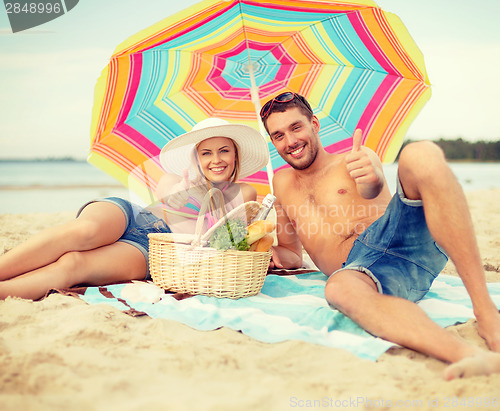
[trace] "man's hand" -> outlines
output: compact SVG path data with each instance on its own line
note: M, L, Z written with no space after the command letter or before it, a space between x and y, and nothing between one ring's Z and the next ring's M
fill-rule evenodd
M362 131L358 128L353 135L353 145L352 150L345 158L347 171L355 182L358 188L358 192L365 198L373 198L378 195L383 185L383 179L381 179L381 172L374 163L370 154L370 151L362 148Z
M272 255L269 266L270 269L275 269L273 268L281 269L284 267L283 266L281 262L276 249L274 248L276 247L271 247Z
M188 203L189 199L189 193L188 191L190 187L189 176L188 170L184 168L183 173L183 177L181 181L171 187L170 194L166 196L165 203L172 207L172 208L179 209Z

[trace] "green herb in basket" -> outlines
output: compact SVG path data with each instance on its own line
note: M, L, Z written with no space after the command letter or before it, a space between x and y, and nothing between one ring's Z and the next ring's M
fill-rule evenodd
M245 223L239 219L228 219L227 223L217 228L209 239L209 246L221 250L235 249L242 251L246 251L250 248L245 237L248 232Z

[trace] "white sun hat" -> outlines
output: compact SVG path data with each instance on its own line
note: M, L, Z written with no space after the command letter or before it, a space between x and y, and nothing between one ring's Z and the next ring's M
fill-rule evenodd
M257 131L251 127L239 124L232 124L224 120L216 118L208 118L196 124L191 131L181 135L168 142L162 149L160 155L160 161L163 167L167 172L182 176L184 170L192 167L191 155L196 146L204 140L214 137L224 137L232 139L237 144L240 163L240 169L239 178L243 178L253 174L265 167L269 159L269 153L267 143L262 135Z

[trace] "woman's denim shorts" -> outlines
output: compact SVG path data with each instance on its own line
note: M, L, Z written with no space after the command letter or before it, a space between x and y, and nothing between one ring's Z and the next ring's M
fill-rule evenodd
M448 257L432 238L427 226L421 200L407 200L398 179L398 190L392 199L383 215L369 226L355 241L346 261L340 270L336 271L332 275L344 270L355 270L367 274L375 283L380 293L401 297L415 302L421 299L428 291L434 280L444 267L447 261Z
M165 221L157 217L150 212L139 206L121 198L115 197L108 197L91 201L82 206L78 212L77 217L86 206L94 202L100 201L107 202L114 204L120 208L126 217L127 223L126 229L121 237L118 241L124 242L134 246L140 250L144 256L148 267L146 279L150 279L149 268L149 244L148 233L170 233L171 231Z

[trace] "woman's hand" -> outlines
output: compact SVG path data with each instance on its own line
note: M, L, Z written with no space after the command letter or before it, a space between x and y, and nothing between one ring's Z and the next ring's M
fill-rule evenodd
M172 186L167 195L163 199L164 203L176 209L180 209L188 203L189 199L189 190L190 186L189 175L187 168L183 172L183 178L176 184Z

